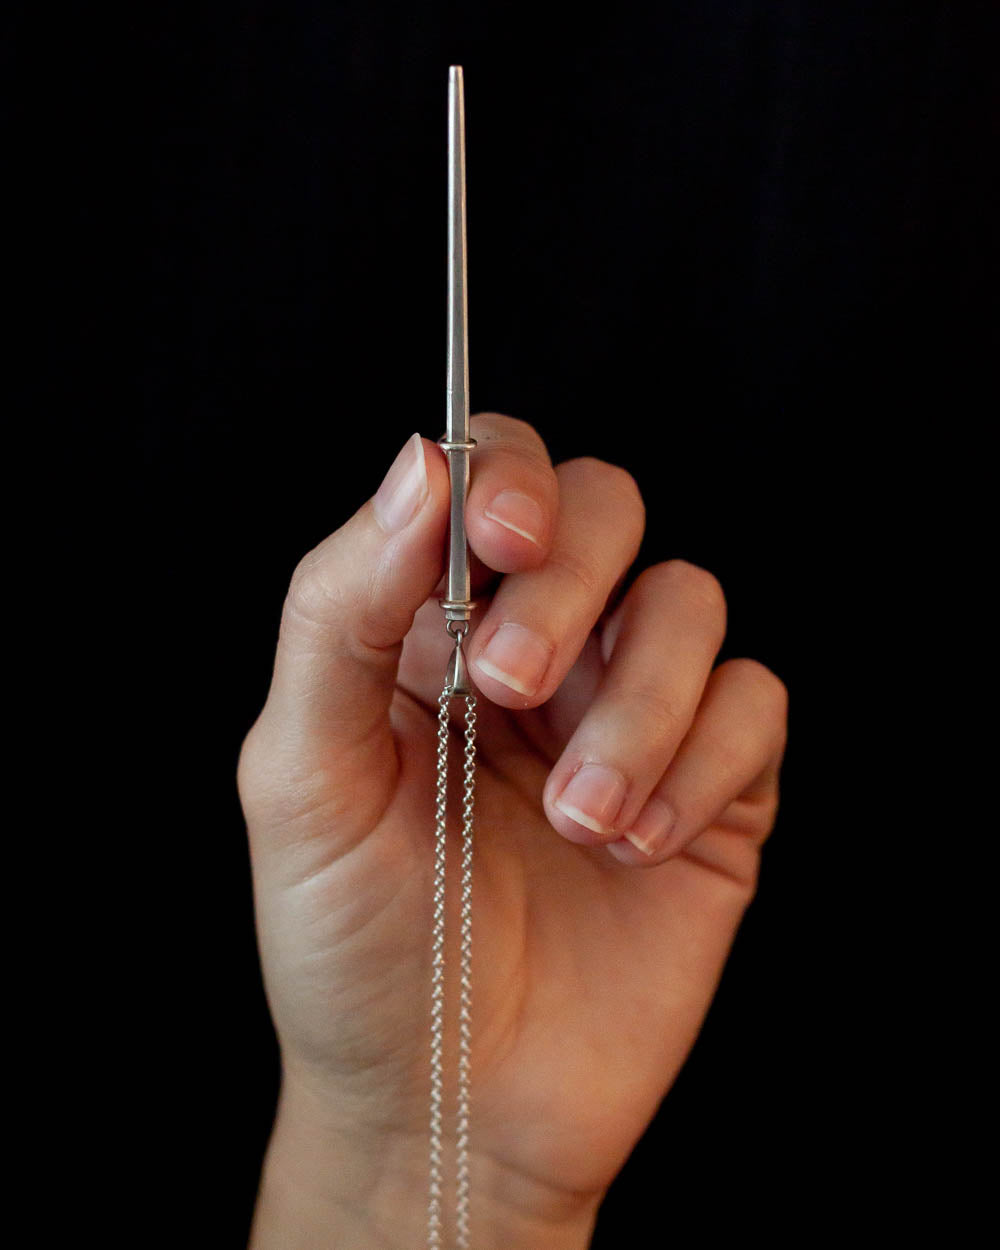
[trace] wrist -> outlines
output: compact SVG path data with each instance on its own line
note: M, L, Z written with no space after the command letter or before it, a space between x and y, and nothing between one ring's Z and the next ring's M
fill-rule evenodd
M328 1122L313 1098L286 1080L262 1171L249 1250L332 1250L359 1245L371 1250L408 1250L425 1235L428 1201L428 1145L424 1134L406 1135L374 1132L367 1128L350 1129ZM538 1250L586 1250L591 1240L600 1195L572 1195L554 1192L479 1155L471 1161L471 1229L476 1250ZM444 1203L445 1229L452 1227L453 1189L446 1188Z

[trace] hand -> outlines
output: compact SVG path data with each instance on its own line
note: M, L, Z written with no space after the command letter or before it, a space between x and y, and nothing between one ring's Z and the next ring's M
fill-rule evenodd
M472 1220L478 1250L587 1246L602 1197L655 1112L700 1028L741 916L753 895L761 845L773 826L786 719L785 688L769 670L749 659L712 667L726 628L724 596L712 574L677 560L643 570L617 605L612 601L638 551L646 516L635 480L621 469L587 456L552 466L542 439L523 421L486 413L475 417L467 522L477 606L466 651L479 698L473 901ZM249 830L262 966L283 1060L282 1093L255 1218L253 1246L411 1246L422 1238L426 1215L432 895L437 703L452 648L440 607L449 497L447 457L432 441L411 437L374 498L300 562L288 591L268 702L244 743L237 777ZM456 946L449 944L446 1018L457 1016ZM448 933L457 935L458 891L449 887ZM464 702L454 700L452 733L459 734ZM458 792L456 750L449 785Z

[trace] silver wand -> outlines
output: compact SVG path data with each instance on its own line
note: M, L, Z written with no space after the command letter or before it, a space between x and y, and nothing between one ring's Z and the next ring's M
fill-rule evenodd
M450 484L449 552L446 597L440 601L448 632L455 642L439 701L432 955L430 1153L430 1179L427 1246L442 1248L442 1129L444 1002L444 964L447 826L447 763L449 736L449 706L452 696L465 699L465 729L460 938L460 983L456 1141L455 1245L461 1250L469 1250L469 1142L471 1030L471 903L476 715L477 702L468 675L461 643L469 630L472 607L465 510L469 484L469 456L477 442L470 437L468 386L465 152L464 90L462 68L454 65L449 69L447 423L445 436L437 441L448 457Z

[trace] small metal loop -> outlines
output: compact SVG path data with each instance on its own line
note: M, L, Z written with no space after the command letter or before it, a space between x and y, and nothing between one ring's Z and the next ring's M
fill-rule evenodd
M446 452L457 451L472 451L477 447L478 443L476 439L472 438L466 441L453 441L448 439L447 434L437 440L438 445Z
M448 621L447 626L455 639L455 647L452 653L445 680L444 690L449 696L460 695L468 695L474 693L470 682L462 645L466 630L459 633L452 633L451 625L455 623L467 625L467 622L454 622Z
M450 619L446 621L446 628L451 637L457 640L461 640L465 638L469 632L470 624L468 620L460 620Z

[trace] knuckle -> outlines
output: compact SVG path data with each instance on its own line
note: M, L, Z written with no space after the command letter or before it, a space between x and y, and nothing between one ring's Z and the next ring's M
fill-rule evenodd
M350 555L350 539L344 531L338 531L302 559L293 573L284 602L279 630L279 647L287 643L308 650L320 645L327 651L335 649L359 663L366 663L401 645L398 641L398 623L386 609L386 584L394 575L396 566L380 564L367 570L360 578L337 575Z
M638 483L633 474L623 467L592 457L585 458L603 478L601 489L614 494L619 505L629 510L632 515L638 517L645 517L645 504Z
M322 563L313 552L301 560L294 570L285 599L282 616L282 628L306 626L312 628L324 627L342 615L345 609L342 584L325 576Z
M236 774L237 790L241 800L245 804L251 796L256 773L255 744L255 735L254 728L250 729L242 742L237 763Z
M317 757L315 752L290 750L269 718L266 707L243 741L237 765L237 786L240 802L249 825L275 827L297 824L315 817L330 823L343 819L356 805L354 787L335 785L329 758Z
M548 453L544 440L533 425L523 419L492 411L474 414L469 418L473 436L482 444L488 444L492 442L509 441L534 453L536 459L539 452L543 458L548 459Z
M244 811L248 815L254 812L264 801L268 792L268 754L259 717L246 735L242 743L237 763L236 774L237 792Z
M767 716L776 722L784 722L788 708L788 692L784 682L771 670L759 661L748 658L739 658L727 661L726 665L747 691L759 713Z
M666 576L670 579L674 593L679 593L702 618L717 624L724 631L727 612L726 598L721 584L716 576L706 569L682 559L674 559L665 563Z
M611 495L617 504L626 508L635 514L645 515L645 506L639 486L633 474L623 467L593 456L581 456L565 462L563 467L568 468L588 479L588 487L605 495Z
M633 474L622 466L607 463L603 462L610 481L614 483L614 489L620 493L624 501L631 505L638 512L645 512L645 506L639 485Z
M675 743L681 737L686 726L681 712L662 687L644 684L627 688L622 696L627 706L629 718L634 722L637 718L642 727L642 739L645 749L656 751Z
M565 572L582 592L584 598L589 601L599 593L600 579L598 572L583 554L566 547L551 552L549 559L551 565Z

